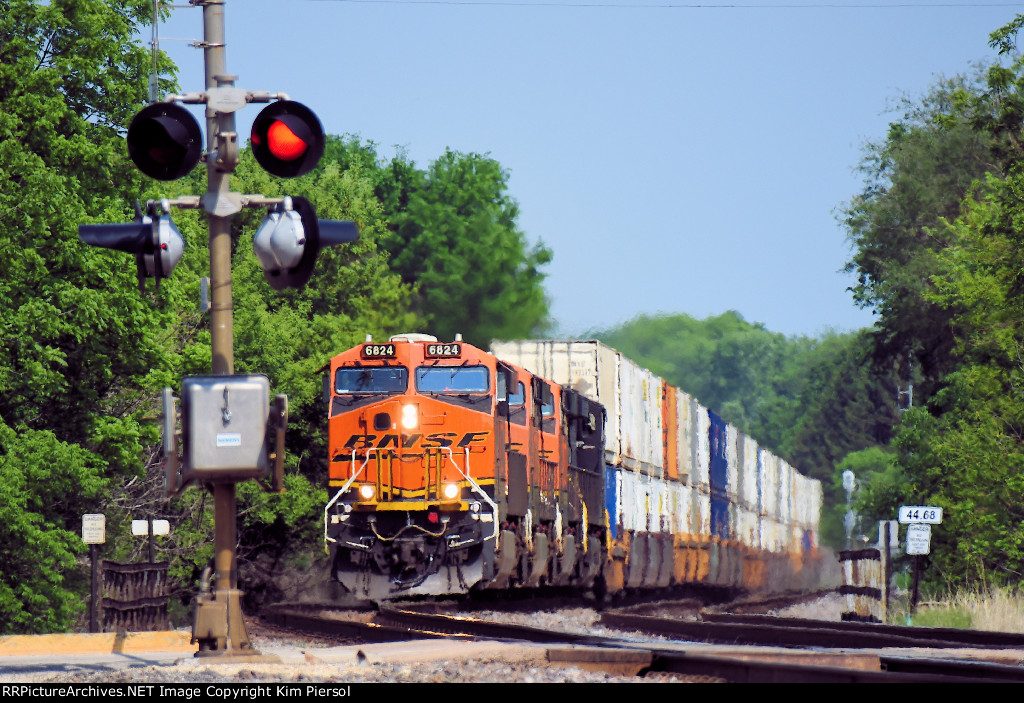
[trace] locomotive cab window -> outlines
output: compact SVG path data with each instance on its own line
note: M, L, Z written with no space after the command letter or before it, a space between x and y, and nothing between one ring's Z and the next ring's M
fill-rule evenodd
M488 393L490 389L489 376L489 370L483 366L431 366L416 368L416 390L422 393L432 393L445 394Z
M552 417L555 413L555 400L550 386L539 379L534 379L538 382L537 397L540 402L540 406L541 416L545 418Z
M406 390L408 383L408 372L406 368L395 366L387 367L356 367L340 368L336 371L334 388L336 394L379 394L400 393Z
M523 383L519 381L516 392L510 392L508 397L509 415L509 422L519 425L526 425L526 406L525 387Z
M512 392L510 390L508 397L508 403L511 408L524 406L525 402L525 388L523 382L518 382L518 391Z

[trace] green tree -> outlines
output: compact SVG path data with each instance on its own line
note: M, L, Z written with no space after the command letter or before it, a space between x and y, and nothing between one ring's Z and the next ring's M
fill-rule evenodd
M1016 583L1024 572L1024 452L1024 375L1020 363L1024 349L1024 308L1021 275L1024 265L1024 208L1021 204L1024 191L1024 169L1016 164L1005 180L990 175L978 197L965 200L963 214L945 229L952 245L941 253L931 300L951 310L960 333L956 341L957 366L924 410L907 414L896 440L900 464L917 496L945 509L943 527L933 560L946 582L987 581L999 584Z
M892 519L895 514L892 509L893 504L914 504L908 493L909 485L902 470L897 464L897 454L887 447L875 446L862 450L851 452L836 464L831 484L831 493L837 499L826 502L829 513L823 520L823 528L829 531L823 538L836 545L845 544L845 531L836 531L843 523L842 518L848 509L855 511L860 518L860 527L869 538L873 535L878 521ZM845 501L846 492L843 486L843 473L850 470L855 476L856 488L848 507Z
M948 245L940 221L957 217L961 201L972 192L973 184L988 171L999 169L995 139L990 132L978 129L978 111L964 107L986 91L980 70L970 76L939 81L920 101L902 100L903 116L891 124L885 141L869 143L859 169L865 178L864 190L843 207L843 218L855 253L845 269L857 275L857 283L852 289L856 302L877 312L873 358L883 374L896 367L907 382L916 374L918 397L929 397L956 363L951 357L954 334L952 311L930 300L931 276L937 271L937 254Z
M143 0L116 3L93 0L56 0L47 3L9 0L0 14L0 468L4 517L0 524L0 627L5 632L67 629L81 605L73 564L83 548L78 535L82 513L102 510L111 479L138 475L144 445L153 439L151 430L139 422L156 385L166 377L170 364L162 340L174 320L160 306L175 298L174 287L165 287L157 297L139 297L132 268L78 242L77 224L92 221L124 221L129 193L141 183L128 161L119 131L145 95L149 55L136 39L138 24L150 17L151 4Z
M374 183L375 194L383 206L382 219L388 223L388 233L380 242L390 255L390 267L401 275L404 282L414 287L413 305L431 334L450 340L459 332L469 341L485 348L494 339L516 339L540 332L547 323L548 303L543 288L543 268L551 259L551 252L540 243L530 247L517 225L518 206L507 190L508 174L495 160L478 154L464 154L448 150L423 171L401 153L386 163L379 158L375 145L350 138L334 138L327 144L326 157L344 168L356 166Z
M878 357L891 359L903 350L913 352L922 372L915 399L926 403L905 412L893 442L897 460L867 496L864 507L891 515L902 501L931 504L945 508L944 523L933 539L933 568L926 577L943 585L976 583L1011 584L1019 581L1024 565L1021 503L1024 498L1024 407L1020 363L1024 331L1021 291L1024 158L1020 137L1024 122L1024 60L1010 55L1008 64L993 64L973 79L943 84L916 110L914 120L897 125L885 145L871 155L899 157L879 160L881 177L850 210L851 232L858 249L853 263L862 275L857 294L881 313ZM1024 18L1020 16L992 35L991 45L1008 55Z
M894 372L882 373L870 363L872 348L872 333L869 329L853 333L826 335L818 341L799 367L793 367L792 375L804 379L797 384L799 410L793 414L795 422L787 431L783 450L794 464L825 483L825 489L829 499L839 498L830 488L828 480L833 468L851 453L888 445L892 435L892 427L898 420L897 404L898 378Z

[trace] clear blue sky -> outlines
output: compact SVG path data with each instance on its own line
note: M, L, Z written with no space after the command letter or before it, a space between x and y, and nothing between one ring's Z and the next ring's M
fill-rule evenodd
M915 0L678 3L613 0L466 0L239 0L226 3L227 66L241 88L284 92L318 112L328 134L354 134L377 143L385 157L401 146L423 168L446 149L488 154L508 169L510 193L520 204L519 226L531 242L541 240L554 251L546 286L561 335L576 336L648 313L681 312L702 318L732 309L778 333L816 335L827 329L849 330L872 324L871 313L856 308L846 289L854 280L840 271L851 254L835 212L862 187L856 168L866 141L883 138L900 95L919 96L940 76L951 76L995 55L987 45L988 34L1024 11L1024 3L944 3ZM185 7L161 27L161 45L179 65L182 90L203 89L202 52L184 41L202 36L202 10ZM238 112L238 130L245 138L260 105Z

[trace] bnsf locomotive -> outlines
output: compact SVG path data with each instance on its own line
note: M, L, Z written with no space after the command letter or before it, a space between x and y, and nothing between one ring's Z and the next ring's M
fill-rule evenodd
M332 576L353 594L379 600L411 595L464 593L474 589L561 585L605 591L701 582L756 590L785 585L814 573L821 489L679 391L598 342L521 342L496 344L492 355L460 340L441 342L427 335L404 334L379 343L371 340L332 358L325 382L329 405L329 501L325 509L325 540L332 550Z

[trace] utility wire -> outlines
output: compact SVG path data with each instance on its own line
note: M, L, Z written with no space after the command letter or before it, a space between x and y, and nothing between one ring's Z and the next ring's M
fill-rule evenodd
M717 4L697 3L641 3L611 2L607 3L585 2L576 3L557 0L526 0L522 2L510 0L311 0L318 2L337 2L367 4L472 6L584 8L661 9L917 9L966 8L1001 8L1024 7L1024 2L987 3L975 2L931 3L873 3L867 4L847 2L833 3L740 3Z

